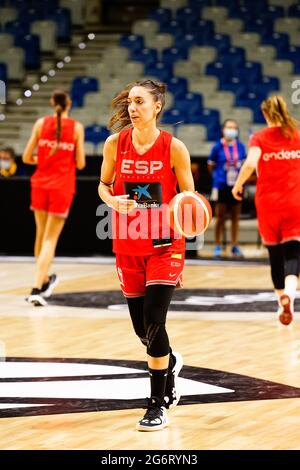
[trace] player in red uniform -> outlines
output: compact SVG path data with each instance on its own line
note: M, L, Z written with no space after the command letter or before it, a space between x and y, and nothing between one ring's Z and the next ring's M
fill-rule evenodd
M99 196L112 208L115 219L113 249L116 254L116 265L122 291L127 300L132 321L135 332L147 349L151 391L147 412L137 425L137 430L152 431L161 429L169 424L165 409L177 404L180 397L174 383L182 366L182 356L178 353L172 353L165 325L167 313L175 287L180 281L184 263L185 240L176 237L166 224L154 222L154 217L160 207L165 207L176 193L177 183L180 191L194 190L189 154L184 144L169 134L157 128L157 120L164 106L165 85L151 80L145 80L134 84L121 91L113 101L115 112L110 121L110 126L120 132L111 135L105 142L99 189Z
M49 276L48 271L55 253L56 246L66 220L75 192L76 168L83 169L85 165L84 140L84 130L82 124L68 117L68 113L71 106L71 100L64 91L57 91L52 95L51 104L55 110L55 115L50 115L37 120L23 154L23 163L37 165L37 168L31 179L31 208L34 212L36 227L36 233L34 251L37 262L37 267L32 292L26 300L36 306L42 306L47 305L45 298L50 296L58 280L55 274ZM33 154L37 146L37 156Z
M290 116L285 102L281 96L271 96L261 104L261 108L268 125L265 129L252 135L249 144L250 150L232 192L236 199L241 200L243 184L250 176L256 167L258 175L257 186L255 199L259 228L264 244L268 247L272 279L279 304L279 319L284 324L289 324L293 317L293 305L298 283L300 264L300 134L297 121Z

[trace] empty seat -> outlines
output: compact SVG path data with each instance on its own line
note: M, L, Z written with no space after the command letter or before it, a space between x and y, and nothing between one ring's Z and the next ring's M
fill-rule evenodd
M159 30L159 26L160 26L158 22L150 19L151 20L138 20L133 23L132 28L132 33L135 35L139 35L145 37L154 37Z
M43 20L39 20L41 21L36 21L32 23L31 28L31 33L40 36L40 48L42 52L54 52L56 47L56 43L57 27L56 23L53 21Z
M69 9L71 13L71 20L73 25L80 25L80 26L84 24L84 16L85 0L60 0L60 3L59 1L61 7Z

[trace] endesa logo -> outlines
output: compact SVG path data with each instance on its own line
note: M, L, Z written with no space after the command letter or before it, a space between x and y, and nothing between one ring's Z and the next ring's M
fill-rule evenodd
M300 150L293 150L289 151L285 150L282 150L278 152L264 153L263 156L263 160L267 162L273 159L276 160L282 160L299 159L300 157Z
M39 147L44 147L46 146L51 149L56 147L57 143L55 140L41 139L39 141ZM74 143L64 142L60 142L58 146L58 148L62 150L69 151L73 152L75 147Z

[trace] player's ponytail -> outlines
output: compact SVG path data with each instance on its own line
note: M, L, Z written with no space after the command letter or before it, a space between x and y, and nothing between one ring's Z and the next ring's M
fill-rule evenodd
M288 138L293 138L295 134L299 129L299 123L289 113L287 105L285 101L280 95L274 95L263 101L261 105L261 109L264 114L270 122L276 125L280 125L282 130L283 135Z
M123 90L113 99L111 104L114 111L115 111L110 120L108 126L110 128L117 132L131 125L131 121L128 110L128 99L129 93L132 88L136 86L140 86L146 88L153 96L155 102L159 101L161 104L161 108L156 117L158 119L164 107L165 103L166 84L152 80L142 80L130 84Z
M59 147L60 142L61 138L62 127L61 122L61 116L62 114L66 109L69 103L69 99L68 94L62 91L58 90L53 93L52 98L52 103L54 107L57 119L56 132L56 144L54 148L52 149L51 154L52 155L56 153Z

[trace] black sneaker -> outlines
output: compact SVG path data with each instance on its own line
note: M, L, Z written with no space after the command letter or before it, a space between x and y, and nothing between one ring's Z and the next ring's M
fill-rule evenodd
M43 284L43 285L41 289L41 293L42 297L47 298L49 298L51 295L54 289L57 285L59 281L59 280L56 274L53 274L49 276L49 279L47 283Z
M44 306L48 305L46 301L41 294L41 290L36 288L33 288L30 294L25 300L35 306Z
M179 403L180 397L178 382L178 375L183 365L183 359L180 353L176 352L172 352L172 356L175 361L172 370L168 371L168 373L164 399L165 401L165 407L168 409L172 409Z
M137 423L136 428L139 431L155 431L163 429L169 425L169 421L167 416L165 407L160 404L159 400L155 397L151 397L148 401L147 411L142 419Z

